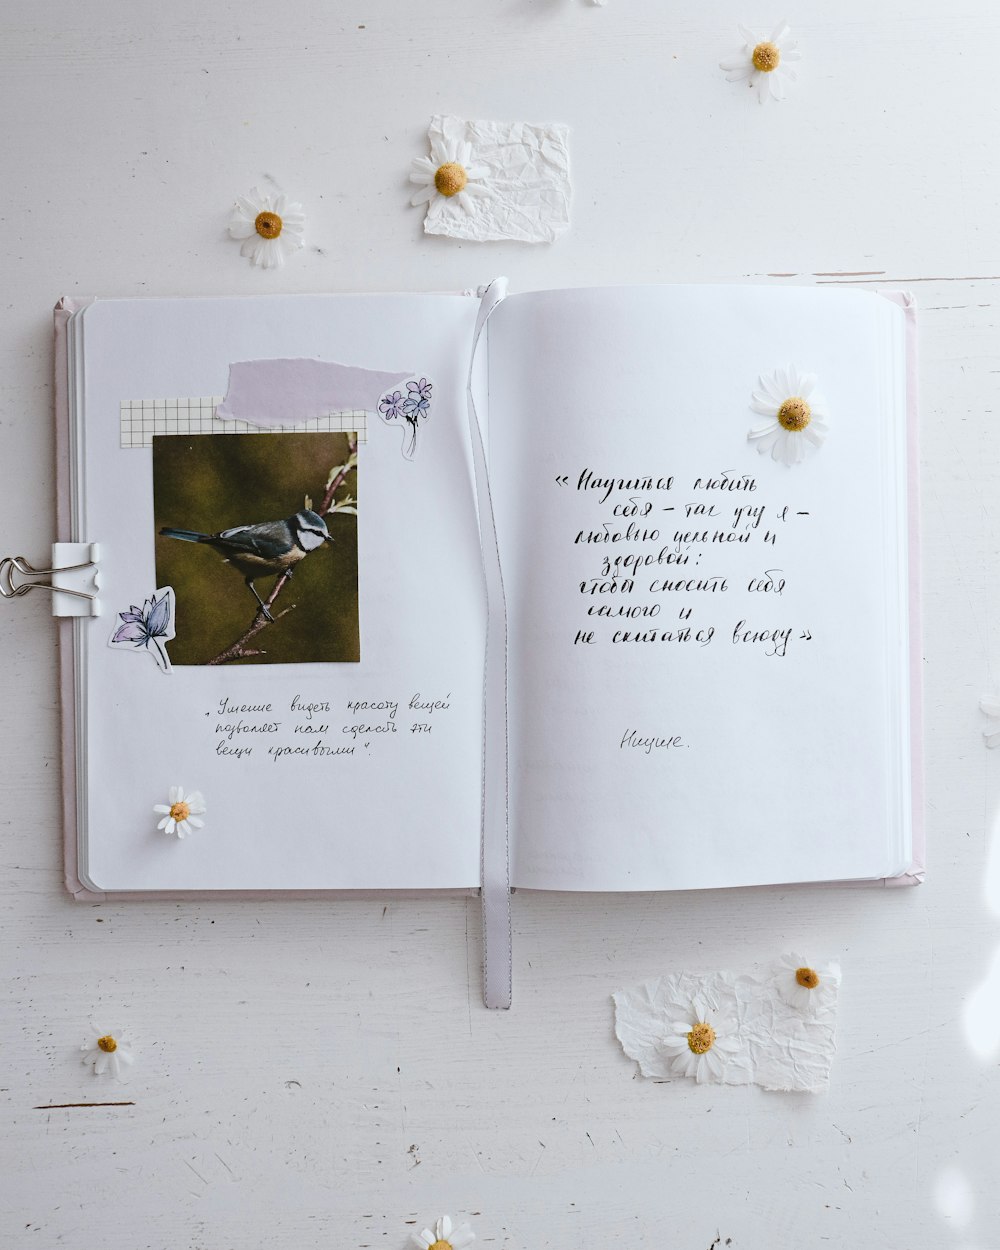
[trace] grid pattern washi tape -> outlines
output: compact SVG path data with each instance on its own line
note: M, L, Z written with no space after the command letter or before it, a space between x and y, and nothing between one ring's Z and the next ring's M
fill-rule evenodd
M362 410L341 411L293 425L268 427L251 424L241 420L218 420L215 416L215 408L224 401L222 396L213 397L134 400L122 401L120 405L120 444L122 448L150 447L153 435L240 434L299 432L356 432L360 443L366 443L368 413Z

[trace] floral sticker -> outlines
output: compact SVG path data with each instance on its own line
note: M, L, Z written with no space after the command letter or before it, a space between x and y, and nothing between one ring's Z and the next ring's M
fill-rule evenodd
M116 648L122 647L151 655L163 672L171 672L171 664L164 644L175 637L175 598L173 589L168 586L156 590L140 607L134 604L129 609L118 614L120 621L109 641L109 645Z
M399 424L408 427L408 435L404 440L402 451L405 459L411 459L415 456L417 435L419 422L428 418L430 412L433 383L424 377L406 382L406 394L397 389L384 393L379 401L378 410L381 417L388 424Z

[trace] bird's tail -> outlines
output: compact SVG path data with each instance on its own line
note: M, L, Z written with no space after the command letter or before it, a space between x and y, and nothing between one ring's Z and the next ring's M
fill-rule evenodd
M210 535L188 530L179 529L168 527L164 527L159 530L160 535L191 542L203 542L208 541L213 537Z

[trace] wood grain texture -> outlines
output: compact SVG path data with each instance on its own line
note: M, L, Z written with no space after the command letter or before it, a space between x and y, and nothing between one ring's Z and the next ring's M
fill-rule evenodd
M482 1243L510 1250L565 1250L593 1246L983 1250L997 1244L998 1047L988 1003L1000 1000L1000 755L983 750L977 698L1000 683L1000 263L995 82L1000 16L986 0L946 13L928 0L786 6L803 51L801 78L783 106L760 108L717 70L744 20L766 28L783 14L711 0L681 12L659 0L421 0L288 0L282 5L7 0L0 54L3 285L0 289L0 548L40 558L53 534L50 308L60 294L152 295L463 288L506 272L514 289L647 281L746 281L910 286L920 302L929 880L920 890L775 889L710 894L515 897L515 1009L503 1015L481 1008L478 905L465 899L336 903L76 905L61 891L54 629L40 596L0 606L0 794L0 960L4 969L0 1245L77 1250L401 1247L442 1210L471 1219ZM840 956L845 975L833 1089L821 1098L641 1081L612 1038L611 991L663 971L741 966L791 947ZM433 111L571 124L574 228L555 246L462 245L423 236L405 179ZM224 232L232 197L271 176L307 206L309 246L278 274L253 271ZM127 1087L94 1081L78 1061L89 1020L131 1030L139 1060Z

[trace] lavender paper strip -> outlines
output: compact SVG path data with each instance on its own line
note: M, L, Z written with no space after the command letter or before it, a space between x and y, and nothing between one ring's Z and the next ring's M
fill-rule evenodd
M230 363L227 396L215 411L218 419L241 419L251 424L271 426L296 424L334 412L354 409L377 413L379 399L383 392L414 376L412 371L390 373L312 359L272 359Z

